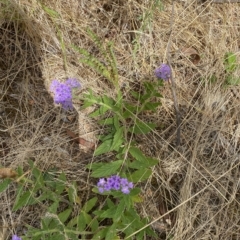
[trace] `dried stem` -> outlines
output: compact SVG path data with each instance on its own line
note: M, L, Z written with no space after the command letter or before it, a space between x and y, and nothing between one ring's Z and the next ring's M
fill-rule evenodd
M179 107L176 94L176 86L174 78L173 79L172 73L170 77L171 83L171 88L174 104L176 115L177 134L176 137L176 147L180 145L181 135L181 119L180 114ZM174 19L174 0L172 0L172 13L170 18L171 22L170 30L171 30L170 36L167 47L167 60L170 67L172 70L171 61L170 52L172 40L172 36Z

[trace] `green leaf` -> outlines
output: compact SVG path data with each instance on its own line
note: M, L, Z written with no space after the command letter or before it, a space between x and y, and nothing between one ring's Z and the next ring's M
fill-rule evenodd
M129 178L133 183L140 182L147 180L151 175L152 174L152 170L150 169L140 169L138 170L137 170L130 175Z
M60 213L58 215L59 218L62 223L65 223L66 221L69 217L72 211L72 210L73 209L69 208Z
M229 52L225 54L225 58L224 62L225 64L225 68L228 73L232 73L236 70L237 66L237 61L236 54L232 53L233 52Z
M136 147L130 147L129 151L133 158L140 162L141 162L145 163L147 158L141 151L142 150L138 150L140 149Z
M102 218L113 218L115 216L116 210L116 206L115 205L114 207L107 209L99 216Z
M37 197L37 201L40 202L42 202L47 199L52 199L50 198L49 197L49 192L47 191L45 191L41 193L39 197Z
M137 134L146 134L152 131L156 128L156 124L154 123L146 123L139 120L136 120L136 123L134 127L129 128L129 132Z
M88 115L93 118L96 117L100 116L107 112L109 109L110 108L105 106L107 105L102 105L99 107L100 108Z
M107 198L106 202L107 200L107 204L108 208L113 208L115 205L111 199L109 198Z
M149 158L147 157L145 162L133 161L131 163L128 159L127 164L127 165L129 168L138 169L147 168L152 167L158 164L159 162L159 160L153 158Z
M92 232L96 232L99 228L99 224L97 219L96 218L92 219L92 220L89 225L89 227L90 227Z
M50 238L52 240L66 240L66 239L63 233L60 232L58 233L51 234L51 236L47 236L48 240Z
M5 179L1 182L0 187L0 193L6 190L8 186L12 181L11 179Z
M137 100L139 100L140 96L140 93L135 91L130 91L130 94Z
M93 171L94 172L90 175L93 177L97 178L109 176L113 174L116 174L117 170L120 168L123 163L123 160L118 160L113 162L107 163L104 164L104 165L97 169Z
M161 103L159 102L149 102L145 104L143 109L141 110L148 110L155 111L157 107L161 105Z
M128 105L127 107L125 104L124 108L125 106L125 111L123 113L123 118L125 119L129 119L135 117L135 113L137 109L137 108L136 106L132 106Z
M103 95L102 98L102 102L106 105L104 106L108 106L108 108L113 108L116 103L115 102L112 98L107 96L108 95Z
M33 166L32 172L34 177L35 177L35 181L33 182L35 182L34 191L38 190L38 189L43 187L44 185L44 181L42 173L40 170Z
M33 200L32 195L33 194L29 191L27 191L22 194L22 193L23 188L18 194L16 198L16 200L13 207L13 211L16 211L20 209L21 207L26 206L31 204Z
M84 212L81 212L78 218L78 224L77 222L78 226L78 230L80 231L84 231L86 227L91 221L92 219L90 215Z
M123 141L123 127L120 127L116 132L113 139L111 149L112 150L118 151L120 146L122 145Z
M113 216L113 220L114 222L118 222L121 218L124 213L125 206L125 202L122 198L122 201L121 199L119 204L118 202L117 209L115 206L115 215Z
M227 77L226 82L229 86L230 85L235 86L240 84L240 78L239 77L235 77L230 75L230 76Z
M43 10L44 8L44 10L50 17L55 18L59 18L60 16L60 14L56 11L42 4L41 3Z
M140 203L144 201L143 197L139 196L140 195L136 195L131 197L133 203Z
M59 202L60 201L56 200L48 207L48 212L56 214L57 212L57 210L59 206Z
M106 233L107 235L108 229L111 227L106 227L102 229L95 234L92 238L93 240L97 239L100 240L105 239Z
M86 168L94 171L95 170L103 166L105 163L91 163L87 165L86 164Z
M120 239L117 235L117 224L112 224L112 225L108 230L106 235L105 240L114 240L112 239L116 240Z
M111 151L112 141L114 140L110 139L105 141L95 150L94 155L95 156L102 155L100 154L106 153L110 151Z
M69 200L71 203L75 203L80 204L80 198L78 197L77 190L77 186L76 182L73 182L68 189L68 192Z
M99 120L98 123L102 125L113 125L114 123L114 118L112 117L108 118L102 120Z
M136 187L132 189L128 196L132 196L131 197L138 195L140 192L141 194L141 189L140 188L136 188Z
M98 199L99 198L95 197L91 199L85 203L82 209L82 211L85 211L87 213L92 210L92 209L95 205L98 200Z
M114 126L117 131L120 127L120 124L119 120L118 115L114 115Z
M55 191L57 195L63 194L62 193L66 187L65 185L66 183L66 175L62 172L59 176L57 181L56 182L56 191Z

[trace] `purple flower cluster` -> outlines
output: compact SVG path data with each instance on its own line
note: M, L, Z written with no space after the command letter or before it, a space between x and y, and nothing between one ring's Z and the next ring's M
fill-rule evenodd
M155 70L155 74L157 78L165 80L169 80L171 76L171 69L169 65L165 64L160 64L162 65Z
M12 238L12 240L23 240L21 238L16 235L13 235Z
M125 194L129 194L131 189L133 188L133 183L128 181L126 178L120 178L119 176L115 175L113 176L106 178L108 179L102 178L100 178L97 184L99 192L102 193L106 191L116 190L120 190Z
M57 80L53 80L50 86L50 91L54 93L54 100L55 104L61 104L64 109L66 110L71 109L73 108L72 99L72 89L75 88L81 88L81 84L79 83L77 79L70 79L72 78L65 80L65 83L62 83Z

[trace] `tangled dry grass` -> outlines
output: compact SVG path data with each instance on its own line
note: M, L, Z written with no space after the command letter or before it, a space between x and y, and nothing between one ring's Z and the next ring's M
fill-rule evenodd
M145 200L139 208L141 214L150 218L154 229L159 233L159 239L207 239L240 239L240 194L239 190L240 168L240 143L239 86L226 87L224 83L226 75L223 59L226 52L235 52L240 65L240 4L215 4L210 1L184 0L176 2L173 16L171 3L167 1L137 0L128 1L118 0L80 1L74 0L64 1L60 0L54 1L21 0L17 1L0 1L0 118L0 157L2 166L14 168L21 166L27 169L27 161L32 158L43 171L51 167L67 172L69 178L77 180L83 196L88 195L92 184L84 165L94 160L91 152L87 153L71 140L64 130L69 129L91 141L100 129L91 122L86 113L80 111L76 102L76 110L66 115L59 108L54 106L48 88L50 81L54 79L63 80L68 77L77 77L86 88L91 88L96 92L111 92L115 91L97 74L77 61L81 57L72 49L71 44L84 48L102 58L85 32L87 28L92 29L104 42L113 40L121 82L133 86L146 79L153 80L153 70L167 58L167 46L172 33L172 42L170 52L178 101L181 113L181 147L175 148L176 127L174 106L169 85L165 84L162 90L162 104L157 114L147 116L159 124L155 132L136 140L145 152L159 158L159 166L155 168L153 176L142 188ZM11 212L15 191L13 187L0 195L0 239L8 239L15 230L24 234L24 223L37 225L42 211L27 208L17 212ZM199 61L194 61L186 49L194 49ZM212 76L216 79L215 83L209 80ZM234 73L240 77L240 69ZM169 28L173 17L173 28Z

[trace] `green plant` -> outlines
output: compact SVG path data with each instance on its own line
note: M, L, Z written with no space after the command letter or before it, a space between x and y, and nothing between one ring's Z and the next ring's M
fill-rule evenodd
M146 180L152 175L152 168L159 163L158 159L146 156L139 148L135 139L136 135L147 134L154 130L157 125L152 121L142 120L146 112L155 112L160 103L161 94L157 93L162 85L161 81L154 82L144 81L139 84L139 90L129 90L129 95L123 94L118 79L117 63L113 51L113 43L108 43L105 47L93 32L88 31L90 37L98 47L108 65L106 66L99 60L83 49L73 47L85 57L80 60L94 69L110 82L116 90L116 94L112 97L105 94L101 96L95 95L91 89L81 97L73 94L73 97L83 99L83 109L94 105L96 110L89 115L103 127L103 134L99 136L99 145L95 151L94 156L104 155L106 160L103 162L90 164L85 167L91 171L91 177L105 179L114 175L118 176L131 182L131 187L126 191L115 190L100 192L97 187L93 187L93 193L101 194L101 197L92 197L82 207L78 194L77 184L68 182L65 174L52 171L42 172L32 161L28 162L30 166L29 174L24 173L22 168L18 168L18 178L15 182L17 186L16 199L12 211L17 211L30 205L44 209L39 226L34 226L27 225L28 230L22 238L35 240L46 239L87 239L104 239L108 240L117 239L143 239L147 236L155 236L154 231L148 226L148 219L140 216L136 208L138 203L143 201L140 194L141 190L137 185ZM5 179L0 185L0 192L5 190L13 180ZM107 156L111 151L111 157Z
M116 87L117 93L115 98L107 95L100 96L94 95L91 89L82 97L84 109L90 106L95 106L96 110L89 116L95 118L98 122L105 129L104 134L99 136L99 140L101 143L95 151L94 156L97 156L111 152L114 154L114 158L105 162L90 164L86 167L92 171L91 176L97 178L105 178L115 174L126 178L134 183L139 183L148 179L152 173L152 169L159 161L156 159L148 157L138 148L137 144L134 140L134 136L138 134L146 134L154 130L156 126L155 122L141 120L143 115L148 111L155 112L160 103L161 94L158 94L159 86L162 86L162 82L145 82L141 83L141 91L130 90L128 98L124 98L118 83L117 66L113 52L111 42L105 48L93 33L89 31L92 40L95 42L105 59L109 64L108 68L102 64L99 60L84 50L73 47L86 57L80 61L90 66L111 82ZM147 219L141 219L135 208L135 204L141 200L139 195L140 189L135 187L128 196L120 192L107 192L108 197L103 209L94 212L99 219L111 219L111 223L109 227L105 227L96 235L101 239L118 239L117 236L122 235L126 238L137 230L143 228L141 232L136 235L136 239L143 239L143 235L155 235L149 228L144 229L144 225L147 223ZM99 192L95 187L94 191Z
M240 84L240 77L238 77L234 76L234 72L236 71L239 66L237 63L237 59L235 54L231 52L229 52L225 54L224 62L225 66L225 71L227 75L226 78L226 84L229 85L236 85Z
M18 168L19 180L15 181L17 184L16 198L13 207L13 211L17 211L25 207L35 205L36 208L44 209L39 228L28 225L28 230L22 239L30 239L34 240L45 239L79 239L79 236L85 237L91 234L92 235L98 228L98 221L91 216L91 212L97 201L97 197L92 198L89 200L81 207L76 182L68 183L68 182L64 173L57 174L56 171L43 172L35 166L31 160L29 163L30 167L30 173L28 178L23 175L25 175L22 168ZM9 179L5 179L0 185L0 192L4 191L13 181ZM65 206L64 210L60 210L64 206ZM78 210L76 213L76 206ZM85 230L87 227L88 231Z

